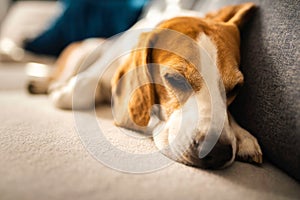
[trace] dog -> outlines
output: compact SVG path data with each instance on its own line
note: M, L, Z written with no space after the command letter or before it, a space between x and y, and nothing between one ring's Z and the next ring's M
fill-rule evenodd
M88 40L71 44L61 55L57 62L57 69L47 80L47 86L43 89L38 90L38 83L31 82L28 89L33 93L48 92L55 106L65 109L78 109L87 108L95 103L112 102L112 108L115 115L115 125L140 132L160 132L153 135L154 142L163 154L174 160L185 164L203 168L216 169L227 167L236 159L248 162L262 164L262 151L255 137L238 125L227 109L235 98L244 81L243 75L239 69L240 59L240 29L249 18L256 7L253 3L246 3L238 5L228 6L214 12L208 13L204 17L194 16L172 16L155 24L156 28L147 32L140 32L138 42L132 42L135 46L131 53L115 61L100 81L99 74L95 75L95 67L89 66L97 66L97 57L102 56L104 50L97 52L87 64L82 61L98 47L105 43L103 39ZM163 126L157 126L154 116L163 122ZM135 26L139 28L145 26L144 22ZM215 128L221 125L221 129ZM96 98L86 98L92 96Z

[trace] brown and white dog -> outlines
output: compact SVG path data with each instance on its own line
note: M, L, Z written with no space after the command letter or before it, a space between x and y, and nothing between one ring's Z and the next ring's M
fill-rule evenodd
M153 105L159 105L156 114L160 120L165 122L159 133L153 136L156 146L169 157L179 162L204 168L221 168L229 165L237 158L244 161L262 163L262 152L256 139L247 131L237 124L227 109L237 95L238 89L243 85L244 77L239 69L240 59L240 34L239 30L249 17L255 7L251 2L239 5L228 6L216 12L210 13L203 18L188 16L176 17L162 21L151 31L141 34L136 46L128 57L116 61L108 74L102 80L92 75L94 70L89 68L95 59L79 70L77 66L72 68L70 62L79 63L95 48L95 44L100 45L103 41L99 40L92 43L85 41L72 44L63 52L57 62L58 67L55 73L51 76L48 91L55 105L62 108L72 108L72 100L76 99L78 103L74 108L87 108L95 101L85 97L95 93L96 102L110 101L112 97L116 125L141 132L154 131L152 120ZM209 134L216 136L211 148L203 146ZM74 97L74 88L82 88L77 90L81 94ZM93 88L92 84L97 85L97 89ZM30 88L34 91L34 84ZM221 125L221 129L214 128ZM220 119L217 123L214 118ZM96 61L92 66L97 65Z

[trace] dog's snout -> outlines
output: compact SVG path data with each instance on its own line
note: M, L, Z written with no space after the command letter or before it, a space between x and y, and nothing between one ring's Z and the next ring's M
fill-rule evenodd
M229 144L222 144L221 142L217 142L213 148L204 158L200 158L198 164L199 162L200 167L205 168L213 169L217 169L225 166L225 164L231 160L233 155L233 150L231 145ZM200 147L200 145L197 149L200 154L201 149Z

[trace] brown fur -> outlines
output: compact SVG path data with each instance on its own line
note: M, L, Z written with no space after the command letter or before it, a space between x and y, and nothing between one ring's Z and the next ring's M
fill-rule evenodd
M150 78L147 72L147 68L148 50L149 49L143 50L136 49L131 55L124 65L118 69L115 76L112 81L113 92L115 90L115 100L116 102L118 97L124 98L121 92L131 92L130 87L135 85L130 81L141 82L144 80L148 80L150 83ZM124 107L124 110L119 110L116 112L124 113L128 112L133 123L131 123L126 120L126 123L131 125L135 124L139 126L144 127L147 125L150 118L150 109L154 103L154 95L153 88L151 84L147 84L134 91L132 96L128 103L129 103L128 107ZM140 37L140 41L137 47L143 48L148 40L148 34L142 34ZM122 80L124 74L129 73L125 80L121 83L117 84L120 79ZM142 72L142 76L139 75L135 69L138 66ZM120 122L116 121L116 124L122 126L124 121Z

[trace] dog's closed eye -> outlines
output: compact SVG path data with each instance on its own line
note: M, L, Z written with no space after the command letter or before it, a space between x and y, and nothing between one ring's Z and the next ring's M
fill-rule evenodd
M165 79L170 86L172 86L173 89L177 89L183 91L184 91L188 90L189 86L189 84L185 77L179 74L171 73L166 73L164 76Z

